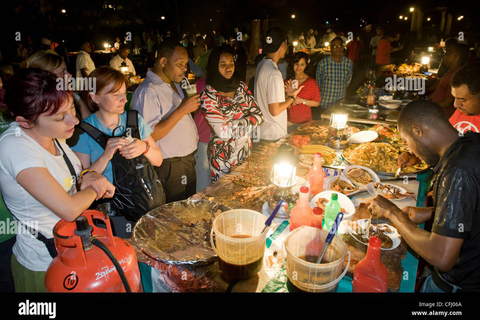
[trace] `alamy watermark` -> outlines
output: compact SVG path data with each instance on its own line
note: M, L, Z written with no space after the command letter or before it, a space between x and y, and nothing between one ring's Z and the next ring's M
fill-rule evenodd
M38 221L18 221L14 219L7 218L0 221L0 234L2 235L11 234L9 235L18 234L32 234L37 237L38 233Z
M422 77L423 78L417 77L397 77L397 75L393 75L392 77L385 77L385 91L417 91L419 94L424 95L426 88L426 79Z
M59 76L56 80L57 85L56 86L57 91L87 91L92 93L96 93L96 77L69 77L67 74L63 78Z

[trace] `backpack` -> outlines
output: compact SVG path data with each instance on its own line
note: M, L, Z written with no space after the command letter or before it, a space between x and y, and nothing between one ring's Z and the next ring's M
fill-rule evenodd
M145 156L141 155L133 159L125 159L117 150L111 160L113 175L113 184L116 189L113 198L108 200L111 206L111 210L115 211L115 215L119 215L124 216L127 220L136 222L141 216L157 207L165 204L165 195L163 187L153 166ZM82 121L79 125L79 128L88 134L105 150L108 139L115 137L107 135L86 122ZM127 122L125 133L130 134L132 138L140 139L140 133L138 127L138 112L135 110L129 110L127 114Z

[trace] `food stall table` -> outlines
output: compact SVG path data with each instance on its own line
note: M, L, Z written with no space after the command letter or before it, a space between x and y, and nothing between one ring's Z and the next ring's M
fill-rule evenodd
M136 248L141 270L144 290L149 292L289 292L287 277L283 266L286 256L283 246L283 242L290 232L289 220L275 219L267 236L263 267L257 275L247 280L243 280L230 283L225 281L216 261L208 265L196 266L185 265L181 266L163 263L141 251L131 238L132 246ZM271 168L271 158L280 144L287 141L295 132L280 142L266 142L262 141L254 146L253 154L243 163L234 168L230 174L223 177L210 186L194 195L190 199L201 199L220 203L233 209L239 208L254 210L268 216L266 188L260 188L255 186L254 182L259 179L268 179ZM399 245L392 250L382 250L382 259L389 272L389 292L414 292L418 263L415 253L410 252L407 245L402 240ZM344 223L344 228L339 231L339 235L346 244L351 254L351 261L345 277L339 282L337 292L352 292L351 283L354 267L359 261L365 257L367 246L354 239L347 230ZM381 177L389 183L398 185L410 192L412 196L396 202L399 207L423 205L423 196L417 192L425 189L421 182L414 178L406 180L402 177L398 180L393 180L392 176ZM367 192L350 197L357 208L371 197ZM309 168L298 166L297 177L305 179ZM252 186L247 185L252 181Z

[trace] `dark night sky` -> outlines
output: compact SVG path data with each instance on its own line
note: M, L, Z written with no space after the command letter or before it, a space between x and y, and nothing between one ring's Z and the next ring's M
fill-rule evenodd
M19 0L11 3L2 4L4 15L15 18L13 22L4 24L3 31L8 39L3 44L14 40L13 35L17 32L24 34L30 34L37 38L47 35L57 40L65 39L72 41L83 36L99 38L112 38L118 34L123 34L127 31L138 32L148 29L170 30L175 34L180 28L180 35L186 31L205 33L213 29L231 32L235 26L248 33L252 19L272 19L270 25L276 24L295 31L305 31L311 28L318 29L323 32L326 20L332 25L338 22L338 27L347 32L360 27L361 19L374 26L381 24L391 29L408 32L411 23L397 19L400 14L409 15L408 8L413 5L422 7L426 15L432 15L432 21L427 24L439 24L440 14L436 7L447 7L454 17L452 26L452 30L478 28L477 15L457 1L442 0L404 1L383 1L375 0L350 2L346 1L292 0L182 0L161 1L157 0L44 0L45 6L39 6L40 0ZM466 18L460 22L455 19L460 13ZM67 14L61 14L61 8L67 9ZM294 21L290 17L293 12L297 16ZM116 6L117 10L108 7L108 5ZM165 20L159 19L163 15Z

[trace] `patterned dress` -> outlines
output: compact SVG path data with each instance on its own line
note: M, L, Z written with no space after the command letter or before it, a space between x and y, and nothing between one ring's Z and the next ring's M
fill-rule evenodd
M258 130L264 121L262 113L250 91L245 83L241 82L233 98L231 98L222 94L209 85L207 85L201 95L201 110L211 129L211 137L207 151L212 179L212 181L216 181L222 176L228 173L251 154L252 142L260 137Z

